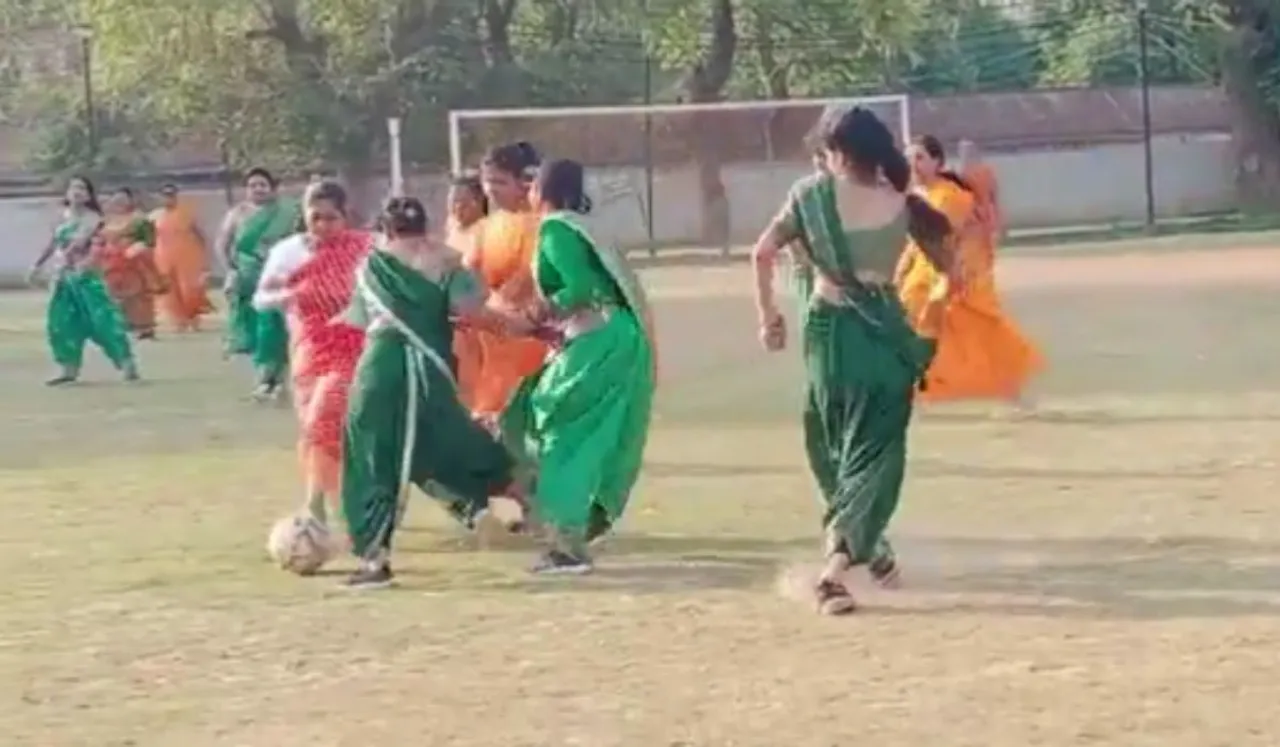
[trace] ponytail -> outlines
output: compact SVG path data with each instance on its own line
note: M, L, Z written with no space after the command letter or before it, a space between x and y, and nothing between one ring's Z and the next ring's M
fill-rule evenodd
M932 266L939 272L948 274L953 263L952 237L955 229L946 215L932 207L924 198L915 194L907 194L905 203L908 219L908 232L912 240L922 251Z
M910 185L910 167L904 155L895 147L881 154L879 159L879 167L884 176L897 192L905 193Z

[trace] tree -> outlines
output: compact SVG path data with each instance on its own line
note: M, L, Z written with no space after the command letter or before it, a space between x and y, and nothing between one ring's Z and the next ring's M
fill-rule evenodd
M1208 35L1216 48L1221 84L1234 113L1233 144L1237 159L1237 186L1242 203L1248 207L1274 209L1280 206L1280 28L1280 3L1275 0L1218 0L1208 3L1180 3L1188 25Z
M665 12L650 21L656 28L657 52L664 64L685 69L682 87L689 102L697 104L718 102L733 73L738 46L738 35L733 0L700 0L693 2L674 1L674 5L663 8ZM722 176L722 164L716 141L718 136L714 121L704 114L695 114L696 120L691 130L691 148L697 168L701 202L702 240L704 244L722 246L727 253L730 242L730 220L728 200Z

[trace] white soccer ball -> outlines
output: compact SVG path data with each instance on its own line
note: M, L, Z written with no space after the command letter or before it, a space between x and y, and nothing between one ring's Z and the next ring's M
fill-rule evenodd
M273 525L267 541L267 553L283 569L302 576L314 575L334 555L334 542L328 527L321 521L306 515L295 515L282 518Z

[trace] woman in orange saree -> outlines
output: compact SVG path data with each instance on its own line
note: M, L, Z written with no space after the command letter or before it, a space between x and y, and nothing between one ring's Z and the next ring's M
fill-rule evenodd
M454 178L448 195L449 211L446 232L446 244L466 257L474 255L477 237L483 227L484 220L489 213L489 203L479 176L465 175Z
M947 283L917 249L907 252L898 268L896 284L908 313L917 321L930 302L949 295L940 322L937 353L925 375L920 397L924 402L964 399L1001 399L1025 406L1024 390L1031 378L1044 367L1042 356L1034 345L1028 341L1003 308L994 283L992 236L977 196L965 180L945 168L945 154L940 142L932 136L916 137L908 151L920 193L932 207L946 215L955 230L954 248L963 286L948 294Z
M446 226L446 244L461 254L465 266L474 271L478 264L476 253L477 238L489 213L489 202L484 190L482 181L478 176L464 175L453 179L448 197L449 213ZM456 373L459 381L473 384L479 378L483 355L483 348L478 330L468 331L463 324L459 326L455 336L453 349L457 368ZM471 401L464 396L463 403L472 408Z
M291 386L300 426L299 455L304 480L307 510L316 519L327 523L329 503L338 506L341 447L350 385L364 344L364 331L342 319L353 297L356 273L373 246L372 234L347 228L347 192L336 182L322 182L309 186L304 202L307 232L289 237L272 247L252 301L257 310L283 309L289 331Z
M467 266L477 274L489 293L489 305L509 313L519 313L534 308L536 296L531 267L536 247L539 216L531 210L527 197L530 173L537 165L536 155L526 143L503 145L491 151L483 162L482 181L491 211L476 234L474 248L466 261ZM459 328L454 348L458 361L460 398L478 418L491 423L505 407L517 387L525 378L541 368L549 349L546 343L536 339L510 336L506 331L469 326Z
M209 266L207 245L192 205L180 197L176 185L168 184L161 189L162 207L153 212L151 218L156 230L155 263L167 286L167 290L160 298L160 305L164 313L180 333L198 330L202 316L214 310L207 295L207 282Z
M106 216L99 232L96 253L108 290L123 311L128 328L140 339L154 339L156 330L156 296L166 291L167 286L154 260L155 229L153 224L138 208L134 193L128 188L120 188L113 193L106 207Z

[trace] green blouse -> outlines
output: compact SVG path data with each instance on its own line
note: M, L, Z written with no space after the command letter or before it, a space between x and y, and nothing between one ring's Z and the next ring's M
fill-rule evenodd
M626 302L611 275L604 267L594 249L583 236L560 221L545 221L541 224L534 266L535 278L542 293L555 308L564 311L597 306L623 306Z

